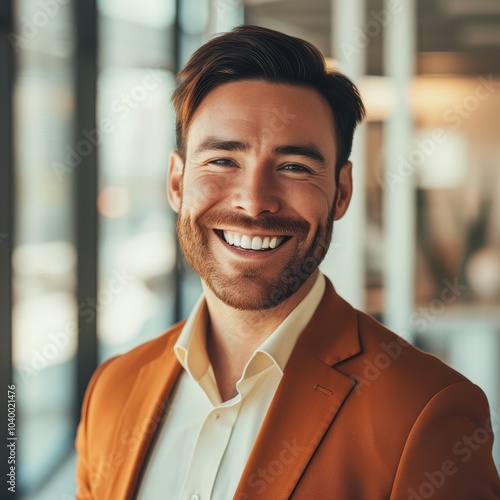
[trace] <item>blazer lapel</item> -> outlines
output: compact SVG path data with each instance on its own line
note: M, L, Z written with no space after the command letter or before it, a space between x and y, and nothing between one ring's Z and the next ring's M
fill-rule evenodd
M237 488L234 498L240 500L259 498L289 499L304 470L327 430L355 385L354 380L335 369L335 365L359 353L360 349L356 311L336 294L328 279L325 293L312 319L300 337L285 369L283 377L263 423Z
M103 498L110 499L129 499L133 497L143 462L158 425L164 417L164 412L168 396L181 370L181 366L174 354L173 347L182 328L182 323L178 328L178 332L169 336L164 351L159 356L143 366L138 375L123 411L122 417L117 424L112 461L115 465L106 484L106 491Z

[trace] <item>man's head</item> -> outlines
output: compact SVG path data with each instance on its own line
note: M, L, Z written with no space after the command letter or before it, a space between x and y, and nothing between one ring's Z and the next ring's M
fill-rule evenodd
M169 202L179 215L177 224L180 243L186 256L210 291L225 303L237 309L256 310L274 307L293 295L317 268L328 250L334 221L342 217L347 209L352 192L351 164L348 160L355 128L364 115L364 109L356 88L344 75L326 72L322 55L307 42L263 28L239 27L210 41L196 52L179 76L179 85L173 97L177 115L177 141L179 150L171 154L169 172Z

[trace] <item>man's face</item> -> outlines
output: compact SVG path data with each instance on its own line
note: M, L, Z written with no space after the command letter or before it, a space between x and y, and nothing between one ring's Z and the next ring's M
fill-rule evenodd
M200 276L205 285L223 302L236 309L257 310L274 307L292 295L314 272L328 250L334 221L343 216L350 200L352 188L350 162L343 167L338 185L335 184L336 147L332 113L326 100L316 91L310 88L256 81L242 81L218 86L206 96L192 118L187 135L185 163L176 151L170 156L169 197L171 205L178 213L177 229L181 246L188 260Z

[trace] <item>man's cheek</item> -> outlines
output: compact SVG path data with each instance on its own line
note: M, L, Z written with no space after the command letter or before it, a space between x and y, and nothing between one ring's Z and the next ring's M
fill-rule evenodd
M212 204L221 197L223 188L223 181L215 178L211 178L202 181L196 182L187 187L184 192L183 203L190 208L197 210L199 210Z
M199 211L203 209L209 202L213 197L213 187L208 186L203 183L197 183L190 186L184 193L183 203L185 207L190 211Z

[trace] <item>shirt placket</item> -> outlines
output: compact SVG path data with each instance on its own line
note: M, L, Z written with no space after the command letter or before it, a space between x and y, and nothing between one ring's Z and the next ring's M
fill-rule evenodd
M197 439L189 469L182 490L182 499L191 500L205 500L210 499L220 465L224 456L241 404L241 398L239 395L231 405L218 405L209 412L202 425Z

